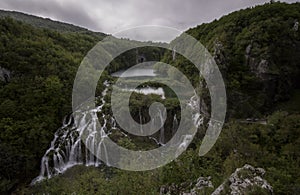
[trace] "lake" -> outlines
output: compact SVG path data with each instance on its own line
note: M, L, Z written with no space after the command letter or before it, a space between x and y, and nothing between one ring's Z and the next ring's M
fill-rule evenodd
M153 77L157 76L153 67L149 67L145 68L138 68L126 70L122 70L111 74L111 76L115 77L124 78L146 77ZM127 87L122 88L122 90L135 92L138 93L146 95L153 94L155 94L161 96L162 99L165 99L165 93L162 87L156 88L147 86L142 88L134 89L135 88L130 88L126 86Z
M152 77L157 76L154 69L152 68L135 68L137 69L122 70L111 74L111 76L116 77L126 78L137 77Z

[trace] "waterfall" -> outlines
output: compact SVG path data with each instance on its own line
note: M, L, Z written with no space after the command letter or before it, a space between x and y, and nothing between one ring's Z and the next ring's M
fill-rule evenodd
M155 129L156 117L155 117L151 119L151 130ZM153 137L149 137L149 139L154 141L157 145L160 145L159 140L158 142L157 138Z
M64 172L75 165L83 164L87 166L98 166L101 164L100 160L93 154L98 154L102 153L107 158L107 153L105 145L103 144L103 140L108 136L105 132L107 123L107 120L104 113L102 116L104 123L101 129L97 128L96 122L97 118L97 113L101 112L103 107L105 103L104 97L106 94L109 86L105 81L104 86L105 84L106 88L103 92L100 101L100 106L96 107L96 109L85 111L80 111L76 112L76 121L78 121L77 126L75 124L74 114L67 115L64 119L62 127L58 129L55 133L54 138L51 143L50 148L46 152L42 158L41 163L41 168L39 176L33 180L31 184L34 184L46 178L50 178L54 176ZM112 128L116 128L116 124L113 118L111 120ZM83 147L83 140L84 140L87 147ZM100 136L100 141L97 146L97 141ZM84 139L83 135L87 135L86 139Z
M180 141L181 144L179 145L176 151L176 156L180 156L178 155L180 154L187 149L188 146L191 142L193 138L193 136L191 135L185 135L184 137L183 135L183 140Z
M63 173L70 168L76 165L94 166L97 167L102 163L94 154L100 154L105 158L107 163L108 158L108 154L104 140L108 137L112 130L118 129L115 119L104 114L102 110L105 104L105 97L109 86L106 81L104 84L106 87L99 101L100 106L93 109L89 109L84 111L80 110L66 116L63 121L62 127L55 132L54 137L49 148L45 153L41 161L41 167L39 176L34 179L31 184L34 184L44 179L53 177L54 176ZM165 145L166 141L166 134L164 126L165 121L164 120L165 111L158 109L157 114L151 120L151 129L160 127L160 131L153 137L148 138L154 140L157 145ZM199 99L195 96L189 101L188 105L192 107L194 111L193 118L194 122L197 127L203 123L203 120L199 112ZM177 141L181 141L178 149L178 153L186 148L192 139L192 135L185 135L182 140L175 140L176 146ZM174 115L173 122L168 130L174 135L176 132L179 125L176 115ZM143 122L142 111L140 108L139 115L140 125ZM102 122L101 127L97 125L98 115ZM121 131L120 131L124 136L128 136Z
M175 135L176 132L178 127L178 121L175 113L172 126L172 135Z
M195 95L195 96L192 97L189 102L188 105L189 106L194 110L193 116L193 120L194 124L197 128L201 126L203 123L204 117L203 119L203 114L201 114L202 110L201 112L200 102L200 98Z
M174 47L172 51L172 60L175 61L176 59L176 47Z
M112 116L111 119L111 129L117 129L116 124L116 122L114 118Z

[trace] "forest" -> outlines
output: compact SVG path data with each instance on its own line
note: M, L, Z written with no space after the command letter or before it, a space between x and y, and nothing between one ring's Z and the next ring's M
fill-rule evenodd
M226 120L221 134L215 145L209 153L201 157L197 154L203 137L203 129L201 128L186 151L177 159L165 166L151 171L137 172L125 171L105 165L98 167L78 165L68 170L64 173L30 186L31 181L40 173L41 158L49 147L57 129L62 126L64 118L72 112L72 87L77 70L84 57L96 44L108 35L97 33L82 28L19 13L0 11L0 71L3 75L0 80L0 194L174 194L178 194L191 191L199 177L209 177L213 186L195 190L197 194L211 194L237 169L247 164L264 169L266 173L263 177L271 185L273 194L300 194L300 76L300 31L298 27L300 19L300 3L287 4L276 2L262 5L234 12L210 23L200 25L185 32L200 41L211 52L224 78L228 101ZM98 83L96 97L106 88L102 85L105 80L116 82L109 74L130 67L136 63L138 53L150 61L161 61L172 65L188 76L194 86L200 90L199 83L203 82L203 78L199 78L199 73L191 63L180 54L172 61L172 52L158 47L131 50L116 58L105 71ZM140 95L134 94L131 98L131 114L137 121L141 112L146 116L144 120L148 120L147 109L152 101L159 101L166 105L169 114L179 113L178 103L171 91L169 97L164 100L155 95ZM137 150L140 144L147 148L152 148L145 140L132 136L123 136L117 133L112 137L117 143L129 149ZM243 194L271 194L268 190L254 186L244 190ZM210 100L207 89L201 91L208 113ZM180 80L175 74L156 67L157 71ZM223 195L230 192L229 183L225 181ZM171 128L173 117L165 125L166 130ZM124 45L135 41L124 39ZM104 108L110 114L109 102ZM255 120L264 121L264 124L255 123ZM245 178L251 173L243 172Z

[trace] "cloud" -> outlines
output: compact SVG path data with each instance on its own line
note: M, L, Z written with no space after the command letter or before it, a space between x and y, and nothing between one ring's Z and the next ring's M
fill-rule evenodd
M0 2L0 8L19 11L50 18L70 23L88 28L92 30L112 34L121 30L143 25L161 25L176 28L182 31L195 26L204 22L209 22L233 11L267 2L270 0L188 0L184 1L180 0L84 0L80 1L76 0L5 0ZM296 0L289 0L286 2L296 2Z
M34 0L10 0L8 1L0 2L0 8L11 10L23 12L30 14L36 15L53 19L70 23L88 28L94 30L99 30L99 27L95 18L91 17L89 12L81 7L78 3L70 1L42 0L44 1Z

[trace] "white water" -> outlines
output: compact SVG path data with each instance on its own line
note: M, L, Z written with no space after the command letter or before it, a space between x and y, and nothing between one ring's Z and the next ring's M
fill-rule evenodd
M159 87L160 88L153 88L148 86L148 87L137 89L129 89L127 88L122 90L126 91L130 91L135 92L141 94L148 95L153 94L161 96L162 99L165 99L165 94L163 88Z
M153 67L154 66L148 66L150 67L143 68L139 68L131 69L124 71L124 70L116 72L111 74L111 76L116 77L125 78L144 77L152 77L157 76ZM162 87L157 88L149 87L149 86L141 88L135 89L137 88L132 88L125 86L120 90L134 92L141 94L147 95L154 94L161 96L162 99L165 99L165 93Z
M76 165L82 165L98 167L102 162L93 154L98 154L104 151L104 155L108 160L108 154L106 150L106 146L103 144L103 140L108 136L106 127L108 122L112 128L107 130L109 134L111 130L117 129L116 120L112 117L107 120L104 114L102 114L103 123L101 129L97 129L96 124L96 120L98 120L97 113L101 112L105 102L104 98L108 89L108 84L105 83L106 87L100 100L100 106L96 107L95 109L77 113L80 117L75 121L79 121L77 126L75 125L73 115L65 116L62 127L57 130L52 141L49 149L45 153L41 161L41 168L39 176L32 181L32 185L47 178L49 179L54 176L63 173L70 168ZM163 144L164 140L164 128L162 128L159 143L156 139L156 144ZM162 113L159 111L156 121L163 122ZM143 120L140 110L139 114L140 120L140 124L142 124ZM97 140L100 136L100 143L98 144ZM121 131L125 137L127 135ZM84 139L84 134L87 137ZM142 127L140 131L143 131ZM84 147L84 143L87 147Z
M41 168L39 176L32 181L32 184L65 172L68 169L76 165L99 166L102 162L92 154L102 154L108 159L108 155L105 144L103 142L110 132L110 130L117 129L116 121L113 117L107 118L104 113L102 115L103 123L101 129L97 129L95 120L98 120L97 113L101 112L105 102L104 98L108 89L109 85L105 82L106 89L103 91L99 106L92 110L84 111L79 111L76 116L76 121L79 121L77 126L75 125L73 115L66 116L63 121L63 126L56 131L54 138L49 149L45 153L41 161ZM158 139L151 137L148 138L153 140L159 145L165 145L165 129L162 125ZM179 146L178 151L185 150L192 138L191 135L186 135L183 140L182 144ZM152 120L153 126L157 123L161 124L164 123L163 118L163 113L159 110L156 116ZM195 124L198 126L202 124L201 115L197 112L193 117ZM191 98L189 105L198 110L199 106L197 98ZM175 114L173 121L172 135L174 135L178 127L178 122ZM143 120L140 110L140 123L142 124ZM105 129L110 122L111 129ZM82 142L85 141L85 144L89 147L84 147ZM96 141L100 138L100 142ZM143 131L142 127L140 131ZM128 135L122 133L126 136Z
M175 113L172 126L172 134L173 136L176 132L178 127L178 121Z
M65 117L62 127L58 129L54 136L54 138L49 149L45 153L41 161L41 168L40 175L32 181L32 185L46 178L50 178L58 174L63 173L68 169L76 165L83 164L87 166L98 166L102 163L94 156L95 153L98 154L102 151L107 156L106 148L102 142L107 135L105 132L106 128L107 120L103 113L102 116L104 123L99 132L97 129L95 120L98 120L97 113L101 111L105 103L104 96L106 95L107 87L102 94L101 105L95 109L87 111L80 112L78 122L79 120L78 126L75 125L74 120L72 115ZM116 128L116 124L113 118L111 120L112 129ZM82 146L82 141L85 140L85 144L88 146L87 148ZM96 146L96 140L100 137L100 143ZM87 135L86 139L82 139L84 134ZM107 83L104 84L108 87Z
M175 61L176 59L176 48L174 47L172 51L172 60Z
M119 71L112 74L110 74L114 77L128 78L133 77L153 77L158 75L156 74L154 69L151 67L147 68L138 68L125 71L126 70Z

